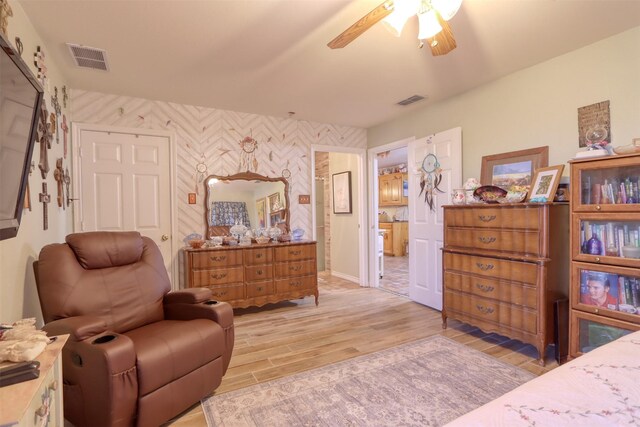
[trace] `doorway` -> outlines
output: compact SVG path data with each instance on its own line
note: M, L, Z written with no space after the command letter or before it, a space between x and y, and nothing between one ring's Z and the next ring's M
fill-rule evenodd
M409 249L408 215L409 211L408 182L408 149L407 146L384 151L377 154L378 202L377 210L378 228L378 261L380 270L378 276L380 289L407 297L409 296ZM380 256L380 242L382 247L382 256Z
M369 286L367 278L367 246L365 228L366 210L364 178L365 162L365 150L346 147L322 146L312 146L311 160L312 180L312 209L313 239L318 242L317 247L318 262L317 267L319 273L338 277L365 286ZM344 196L350 193L350 197L340 198L344 202L348 201L347 206L334 206L334 182L337 178L342 188L346 188L348 193L339 193Z

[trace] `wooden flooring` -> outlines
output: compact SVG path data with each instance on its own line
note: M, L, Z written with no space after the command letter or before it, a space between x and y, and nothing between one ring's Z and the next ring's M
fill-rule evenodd
M553 356L553 347L549 347L546 357L546 367L537 365L535 347L494 334L486 334L475 328L451 320L447 330L442 329L440 312L413 302L405 297L376 289L360 287L344 280L321 274L319 278L320 292L320 304L316 308L313 297L261 307L234 310L236 339L230 366L216 394L222 393L322 366L437 334L445 336L539 375L557 366ZM168 424L174 426L207 426L199 403Z

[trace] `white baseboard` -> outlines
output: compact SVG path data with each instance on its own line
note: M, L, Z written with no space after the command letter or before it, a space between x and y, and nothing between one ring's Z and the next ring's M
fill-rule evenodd
M348 281L353 282L360 285L360 281L358 277L353 276L331 270L331 275Z

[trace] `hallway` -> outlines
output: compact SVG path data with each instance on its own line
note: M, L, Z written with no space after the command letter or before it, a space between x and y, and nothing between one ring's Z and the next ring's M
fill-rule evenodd
M384 256L384 272L383 277L379 279L380 289L391 292L395 294L407 297L409 296L409 255L399 257L393 256Z

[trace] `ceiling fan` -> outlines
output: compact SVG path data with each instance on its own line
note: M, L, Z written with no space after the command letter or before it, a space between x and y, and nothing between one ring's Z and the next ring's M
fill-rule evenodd
M419 29L418 37L421 48L425 39L434 56L445 55L457 47L456 42L448 22L457 12L463 0L388 0L378 6L327 44L331 49L343 48L381 20L394 35L399 36L407 20L414 15L418 15Z

